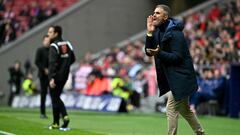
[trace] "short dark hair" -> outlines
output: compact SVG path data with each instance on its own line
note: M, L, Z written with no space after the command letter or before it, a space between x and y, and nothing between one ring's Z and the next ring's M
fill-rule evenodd
M53 26L54 30L54 33L58 33L58 37L62 37L62 27L57 25L58 26Z
M165 12L168 17L172 16L171 15L171 10L169 6L162 4L158 5L157 4L156 8L162 8Z

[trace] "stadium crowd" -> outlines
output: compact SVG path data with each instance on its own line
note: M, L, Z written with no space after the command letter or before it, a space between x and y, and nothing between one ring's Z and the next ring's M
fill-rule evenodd
M202 11L194 13L191 15L184 18L185 24L185 34L188 41L195 68L197 72L198 76L199 90L192 97L191 102L191 106L194 111L196 111L196 109L199 104L213 99L218 101L224 109L224 104L222 99L226 98L225 99L227 103L227 97L225 97L227 90L227 79L229 79L229 72L231 64L240 62L240 22L240 0L220 4L216 4L207 12Z
M68 7L70 6L78 0L61 1L51 0L1 0L0 3L0 47L14 40L20 36L25 32L37 25L55 15L64 10Z
M74 89L81 93L89 95L93 95L97 96L112 91L113 95L119 96L126 100L131 99L132 103L137 107L141 106L140 105L140 97L153 96L156 92L156 77L154 67L149 67L153 61L144 55L143 51L144 43L141 41L136 41L136 43L129 43L127 46L119 48L120 47L115 47L111 49L106 53L101 53L99 57L95 58L92 57L91 53L87 53L84 58L80 63L79 67L76 72L74 76Z

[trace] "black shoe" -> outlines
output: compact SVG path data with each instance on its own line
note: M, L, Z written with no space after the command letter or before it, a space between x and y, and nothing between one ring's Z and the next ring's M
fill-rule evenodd
M46 115L42 114L40 116L41 119L48 119L48 117Z
M49 130L58 129L59 129L59 125L57 124L51 124L48 128Z
M61 128L67 128L70 121L68 116L65 116L63 119L63 126L62 124Z

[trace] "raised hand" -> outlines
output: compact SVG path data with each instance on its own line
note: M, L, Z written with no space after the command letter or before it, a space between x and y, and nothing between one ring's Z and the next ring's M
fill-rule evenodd
M147 22L147 33L152 34L155 30L155 26L153 24L153 17L151 14L149 17L148 15Z

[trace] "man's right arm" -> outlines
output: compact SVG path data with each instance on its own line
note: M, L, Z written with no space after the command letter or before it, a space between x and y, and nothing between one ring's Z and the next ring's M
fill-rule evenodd
M146 37L145 50L146 55L151 57L152 56L154 55L149 54L147 51L148 48L153 48L154 44L154 39L151 35L151 37L147 35Z
M154 40L153 34L155 30L155 26L153 24L153 17L151 14L149 17L148 15L147 22L147 31L146 36L145 51L146 55L152 57L150 56L154 56L150 54L147 52L147 49L153 49L154 47L154 43L155 45Z

